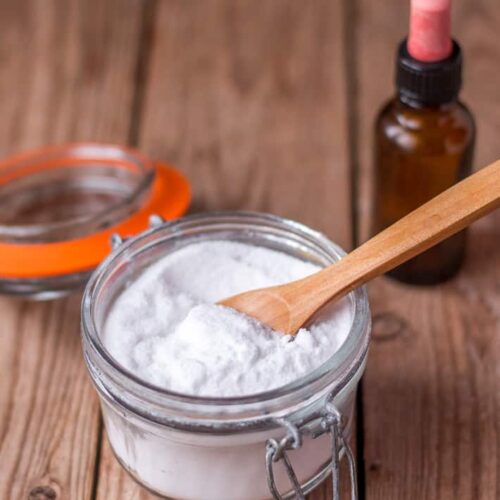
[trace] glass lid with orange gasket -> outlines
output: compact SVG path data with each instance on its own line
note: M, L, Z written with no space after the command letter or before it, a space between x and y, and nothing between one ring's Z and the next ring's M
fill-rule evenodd
M190 200L190 187L184 176L168 165L150 160L138 151L119 146L95 143L76 143L44 148L4 159L0 163L0 293L20 295L36 298L51 298L74 291L82 287L93 270L111 250L110 239L114 233L125 236L133 235L147 229L151 216L158 216L166 221L184 215Z

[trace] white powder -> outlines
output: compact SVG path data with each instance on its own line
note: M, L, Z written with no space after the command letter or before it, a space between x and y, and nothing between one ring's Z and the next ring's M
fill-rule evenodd
M281 386L308 373L326 361L340 346L348 334L352 320L351 307L347 298L327 307L308 330L302 329L294 339L274 331L251 318L214 303L223 298L251 289L271 286L301 278L318 270L316 266L277 251L230 241L206 241L193 243L167 255L151 266L119 296L112 306L104 328L104 342L111 354L126 368L141 378L160 387L186 394L209 396L232 396L253 394Z

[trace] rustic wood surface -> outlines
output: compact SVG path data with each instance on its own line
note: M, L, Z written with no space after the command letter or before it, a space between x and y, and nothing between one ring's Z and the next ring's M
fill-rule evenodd
M191 178L195 194L193 210L244 208L269 211L303 221L349 247L354 233L365 239L369 214L371 130L376 109L391 92L394 48L406 30L407 2L363 0L259 0L22 0L0 0L0 151L2 155L42 144L72 140L98 140L137 145L148 154L175 164ZM439 288L406 287L381 279L370 288L374 317L374 340L358 406L357 446L362 498L381 500L426 498L492 500L500 497L500 335L500 213L474 225L465 268L458 278ZM126 475L113 457L101 426L97 401L84 368L79 341L78 296L49 303L33 303L11 298L0 298L0 499L148 500L153 498ZM464 0L455 4L454 28L465 50L465 97L476 114L479 127L476 166L500 158L500 5L497 0ZM309 496L310 500L331 498L328 483Z
M365 467L366 499L500 499L500 372L497 367L500 356L500 216L498 212L476 224L471 229L468 259L460 276L444 286L434 288L402 286L388 280L378 280L370 289L374 323L372 348L362 388L363 412L363 460ZM478 122L478 138L475 165L482 166L500 157L500 101L498 90L500 79L500 34L497 28L500 18L500 4L495 0L469 0L455 3L453 26L464 49L464 99L474 111ZM374 63L391 57L398 41L404 36L407 4L398 0L385 1L386 9L380 9L369 0L358 3L355 44L357 67L357 143L360 192L358 210L362 239L366 238L369 218L371 135L375 115L391 84L392 74L381 72L373 79Z
M135 73L139 55L138 44L141 34L141 1L120 0L103 2L99 0L46 2L42 0L17 2L7 0L0 3L0 107L2 114L0 125L0 147L3 155L26 148L55 142L96 139L115 142L127 141L132 120L131 109L135 93ZM0 298L0 499L92 499L95 481L94 474L101 428L97 401L84 367L79 336L79 297L48 303L32 303L10 298Z

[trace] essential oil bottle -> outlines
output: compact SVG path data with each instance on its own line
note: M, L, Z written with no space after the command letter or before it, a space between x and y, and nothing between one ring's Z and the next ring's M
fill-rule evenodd
M471 173L475 134L475 126L472 114L458 98L461 86L462 56L460 47L450 36L450 0L412 0L409 37L401 42L397 55L396 72L397 94L380 111L376 120L374 162L375 186L373 234L380 231ZM456 274L464 259L466 235L462 232L446 240L389 273L393 277L405 283L428 285L445 281Z

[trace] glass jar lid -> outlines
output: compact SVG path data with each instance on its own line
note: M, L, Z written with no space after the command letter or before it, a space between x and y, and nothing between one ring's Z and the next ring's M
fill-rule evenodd
M109 253L111 234L133 235L146 230L151 215L155 214L165 219L173 219L184 214L190 202L190 187L184 176L168 165L150 160L136 150L114 145L94 143L75 143L43 148L7 158L0 162L0 293L18 294L38 298L50 298L80 288L86 281L90 273Z

